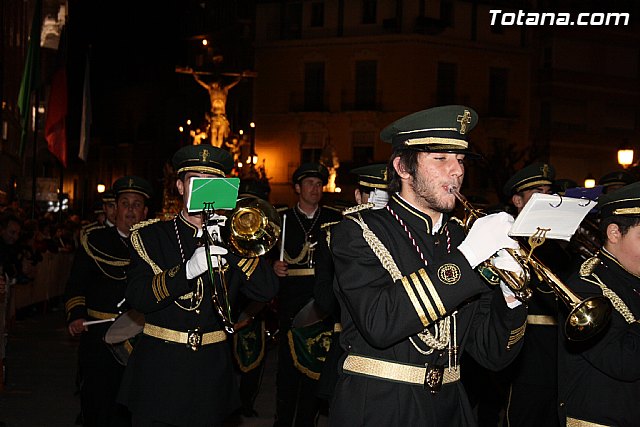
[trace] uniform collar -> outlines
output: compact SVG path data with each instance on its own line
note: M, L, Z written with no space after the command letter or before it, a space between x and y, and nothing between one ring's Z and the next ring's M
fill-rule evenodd
M425 229L428 234L433 234L434 227L437 226L436 231L441 228L446 220L445 214L443 213L440 220L434 225L432 225L431 217L418 209L405 200L396 193L391 196L389 203L389 205L393 211L397 213L403 220L411 226L420 229Z
M636 275L637 274L632 273L628 270L618 261L614 255L603 247L600 252L601 258L606 264L610 268L617 268L621 270L621 273L625 274L625 273L636 279L640 279L640 276Z
M296 205L296 208L301 215L308 219L313 219L316 215L317 214L319 209L319 206L320 205L316 206L316 208L310 216L304 211L300 208L300 206L299 201Z
M193 235L191 236L196 237L198 232L198 228L187 220L184 216L183 211L180 211L178 217L180 221L179 222L183 224L191 230L192 230Z

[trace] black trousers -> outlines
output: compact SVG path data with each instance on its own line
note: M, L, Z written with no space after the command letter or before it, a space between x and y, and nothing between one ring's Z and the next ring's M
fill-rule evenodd
M310 427L316 425L320 403L316 395L317 380L313 380L302 373L294 366L286 335L288 331L282 331L285 338L280 340L278 350L278 366L276 380L277 392L276 415L275 427Z
M125 367L118 363L105 343L90 336L83 337L79 348L80 392L83 427L131 427L131 419L128 409L122 405L117 403L116 399Z
M520 427L535 426L556 427L560 426L557 404L557 387L553 386L546 386L517 383L512 383L510 390L509 397L503 426L516 426Z

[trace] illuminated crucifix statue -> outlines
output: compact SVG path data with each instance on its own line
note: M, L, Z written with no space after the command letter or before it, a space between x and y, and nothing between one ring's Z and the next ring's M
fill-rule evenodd
M225 139L229 134L230 129L228 120L226 116L226 103L228 91L240 82L242 78L242 74L230 83L223 85L218 81L214 81L210 83L206 83L198 77L198 73L192 72L194 79L203 87L208 91L210 98L211 110L207 117L209 125L208 132L211 144L217 147L221 147Z

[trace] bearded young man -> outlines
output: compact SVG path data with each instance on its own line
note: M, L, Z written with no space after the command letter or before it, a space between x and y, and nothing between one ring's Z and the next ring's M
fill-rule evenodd
M331 245L337 278L335 290L341 305L342 322L341 345L345 353L330 412L330 425L389 426L423 425L428 426L472 426L476 423L460 379L459 356L466 350L480 363L491 369L501 369L519 353L527 309L503 287L489 288L474 268L502 248L517 248L516 242L507 235L513 219L505 213L491 215L477 220L466 238L462 226L449 215L457 200L451 191L461 188L465 171L464 158L470 153L466 137L477 121L477 115L472 109L462 106L446 106L418 112L398 120L382 131L381 140L392 143L394 151L388 164L390 203L383 209L365 211L348 217L334 228Z

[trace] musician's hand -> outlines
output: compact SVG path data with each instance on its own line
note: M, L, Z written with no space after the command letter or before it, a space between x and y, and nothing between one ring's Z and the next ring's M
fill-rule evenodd
M491 259L492 265L499 269L518 273L520 276L524 273L522 267L508 251L502 248L497 254L497 256Z
M246 318L242 320L235 323L233 327L235 331L241 330L243 328L247 326L252 322L254 318L252 317L246 317Z
M190 259L186 262L186 276L189 280L199 276L208 270L205 247L198 247ZM209 247L211 254L211 264L213 268L217 268L219 266L218 259L219 254L222 265L226 264L226 259L222 257L228 253L226 249L220 246L210 245Z
M83 318L82 318L72 321L68 326L68 330L71 336L76 336L81 334L85 331L87 331L87 327L82 324L87 320Z
M288 276L288 265L286 262L277 260L273 264L273 269L275 273L278 277L284 277Z
M501 249L510 248L515 249L519 248L519 244L507 235L510 230L514 221L512 216L504 212L500 212L477 219L474 223L465 239L458 248L463 254L473 268L490 257Z

